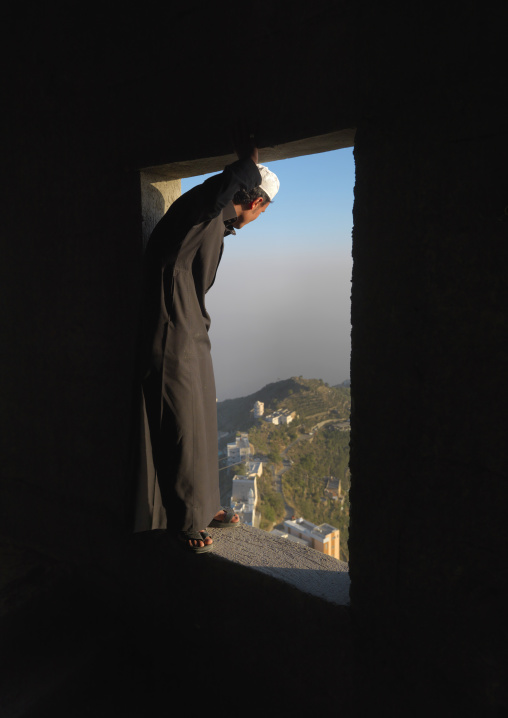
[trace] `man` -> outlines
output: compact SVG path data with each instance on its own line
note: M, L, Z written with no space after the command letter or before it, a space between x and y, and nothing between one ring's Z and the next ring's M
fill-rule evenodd
M225 237L260 217L266 210L279 188L278 178L258 162L258 151L251 136L236 143L238 160L176 200L153 231L146 250L145 261L142 345L143 393L151 445L147 452L148 458L152 457L156 476L144 487L142 500L152 516L150 528L166 527L185 549L198 554L212 550L212 539L205 529L209 526L228 528L238 526L238 516L220 506L218 471L216 396L208 333L211 321L205 306L205 294L213 284L223 250Z

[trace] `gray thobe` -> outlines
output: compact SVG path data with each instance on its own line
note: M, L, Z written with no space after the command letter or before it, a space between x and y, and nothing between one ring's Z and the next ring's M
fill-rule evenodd
M229 233L228 223L237 219L232 200L236 192L242 188L250 190L261 183L259 171L252 159L242 159L226 167L223 173L213 176L177 199L153 231L145 252L141 345L143 382L142 461L138 484L135 531L166 527L172 531L204 529L220 508L216 395L209 336L210 319L205 306L205 295L213 283L222 254L224 236Z

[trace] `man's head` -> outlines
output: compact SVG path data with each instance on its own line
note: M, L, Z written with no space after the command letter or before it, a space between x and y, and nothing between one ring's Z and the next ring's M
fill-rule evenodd
M268 207L279 188L280 184L278 179L275 174L262 165L257 165L261 175L261 184L249 191L245 190L238 191L233 198L233 202L237 216L237 220L232 224L235 228L239 229L258 218Z

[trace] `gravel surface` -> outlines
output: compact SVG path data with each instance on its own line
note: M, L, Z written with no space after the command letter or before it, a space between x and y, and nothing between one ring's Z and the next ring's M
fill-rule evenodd
M242 565L248 566L293 585L310 594L318 596L338 605L347 605L349 601L349 588L350 582L347 563L335 559L317 551L284 538L273 536L259 529L242 525L237 528L221 529L208 529L214 541L214 554Z

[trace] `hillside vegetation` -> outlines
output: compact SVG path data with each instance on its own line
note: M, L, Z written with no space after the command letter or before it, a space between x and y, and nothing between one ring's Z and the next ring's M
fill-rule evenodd
M284 498L294 514L317 524L327 523L341 530L341 559L348 562L349 490L349 431L340 430L350 415L350 388L342 386L330 387L321 380L294 377L268 385L250 396L218 403L218 416L219 430L223 432L247 431L257 457L266 461L262 477L258 480L259 502L258 507L261 512L261 527L268 531L285 518L284 501L275 477L280 476ZM287 409L296 413L295 419L288 425L274 425L262 419L254 419L253 408L255 401L263 401L265 408L265 415L277 410ZM341 500L334 500L325 494L327 479L330 475L341 480Z
M256 401L264 402L265 409L265 415L279 409L288 409L297 413L299 418L294 422L306 425L311 418L315 424L322 418L326 418L331 411L333 417L347 419L350 412L350 387L338 386L330 386L319 379L304 379L300 377L293 377L288 379L269 384L262 389L248 396L221 402L217 404L219 431L246 431L256 423L253 414L253 406Z
M289 448L286 455L293 461L292 465L282 476L282 483L285 500L290 505L294 507L295 515L304 517L316 524L327 523L340 529L340 546L341 560L349 561L348 546L350 472L349 471L349 432L336 430L331 426L325 426L309 441L299 441ZM326 479L331 476L340 479L343 502L325 497Z

